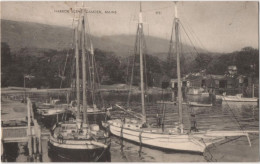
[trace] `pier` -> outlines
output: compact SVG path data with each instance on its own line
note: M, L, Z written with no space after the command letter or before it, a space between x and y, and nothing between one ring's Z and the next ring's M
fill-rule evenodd
M4 148L4 144L13 143L27 143L27 146L29 154L28 158L28 162L41 161L42 152L41 135L41 128L38 123L34 116L32 105L30 98L27 98L27 105L25 104L14 102L12 108L12 103L9 102L8 107L9 105L10 115L8 119L2 120L2 137L1 135L2 141L2 150L1 155L2 163L6 161L5 155L6 156ZM11 110L20 110L20 114L21 113L19 118L9 118L13 116L12 115L12 114ZM20 108L17 108L18 104ZM22 110L26 108L28 110ZM25 116L27 117L22 117Z

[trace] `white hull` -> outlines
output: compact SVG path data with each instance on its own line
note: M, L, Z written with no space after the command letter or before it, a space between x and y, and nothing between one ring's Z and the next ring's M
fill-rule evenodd
M52 136L51 136L49 141L53 146L64 149L70 149L79 150L77 149L84 150L89 150L101 148L106 148L109 146L100 142L97 142L93 140L64 140L61 142L60 142Z
M160 132L160 129L156 128L141 128L141 124L135 123L126 123L122 124L121 120L117 119L118 120L112 120L108 121L110 132L114 135L137 143L159 148L164 149L182 151L203 153L208 146L214 143L224 140L226 136L245 136L248 138L249 144L251 144L249 138L248 133L258 133L258 131L247 131L249 132L243 131L209 131L186 133L185 132L182 134L175 131L178 129L173 129L169 130L165 133Z
M223 96L222 99L223 101L227 101L240 102L256 102L259 100L256 98L248 98L233 96Z
M146 145L165 149L174 150L185 151L198 152L203 153L207 145L197 140L191 136L187 134L175 134L157 133L147 130L146 132L144 127L144 129L134 129L126 128L127 124L125 124L123 128L120 124L113 123L111 124L110 125L110 132L114 135L119 137L123 137L125 139Z

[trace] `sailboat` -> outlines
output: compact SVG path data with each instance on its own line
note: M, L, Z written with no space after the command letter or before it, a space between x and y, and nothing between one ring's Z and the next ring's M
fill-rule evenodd
M47 128L52 127L55 123L63 120L64 119L68 120L72 115L71 111L68 110L69 108L68 104L61 103L59 99L53 99L55 100L50 100L50 103L44 103L40 104L35 108L37 108L37 112L36 114L37 116L40 120Z
M144 86L143 69L143 43L142 45L143 37L143 30L142 13L141 2L140 4L140 8L137 34L139 41L140 69L141 89L142 114L138 114L119 105L115 105L135 118L116 119L110 120L102 125L109 127L111 133L116 136L138 143L138 144L161 149L182 151L187 152L197 152L202 153L206 150L208 146L214 143L225 139L226 136L247 136L250 144L251 144L248 135L249 132L241 131L188 131L184 129L182 113L182 101L181 82L180 65L179 32L179 19L177 16L177 7L175 4L175 30L176 44L175 44L177 59L177 65L178 87L178 100L179 122L174 128L153 128L148 124L146 119L145 104Z
M94 120L91 118L101 118L97 120L99 120L99 124L101 125L101 120L103 120L105 119L105 115L107 109L108 111L110 108L105 109L104 104L103 97L101 96L101 102L102 100L103 107L99 108L96 104L97 103L96 96L96 90L99 90L96 88L96 84L98 88L99 87L99 80L96 82L95 80L97 72L97 70L95 62L94 52L93 45L91 41L91 39L89 39L90 48L88 49L89 51L90 56L88 56L89 62L88 61L89 71L89 83L88 83L90 87L88 87L91 93L91 98L93 103L92 106L87 105L86 109L86 113L90 116L88 119L93 122ZM78 101L73 99L69 105L69 110L76 116L78 111L77 104ZM80 104L80 110L81 112L83 108L83 104ZM100 93L100 95L101 95L103 93ZM98 78L98 75L97 76Z
M228 95L227 97L226 95L222 96L222 101L226 101L239 102L257 102L258 100L258 98L256 97L243 97L242 94L238 94L234 96Z
M83 11L77 25L75 29L75 47L76 69L76 87L77 105L76 103L77 111L76 120L71 120L59 123L54 126L51 131L51 135L49 140L49 144L50 150L59 156L63 157L66 159L72 159L78 161L97 161L109 150L110 144L110 139L109 134L105 131L100 129L100 126L96 124L90 124L88 119L87 108L88 107L87 100L87 90L86 85L87 79L86 72L85 35L85 26L86 19ZM82 103L83 119L80 110L81 103L80 86L79 54L78 35L79 37L78 29L79 25L81 28L81 35L82 69L82 80L83 98Z

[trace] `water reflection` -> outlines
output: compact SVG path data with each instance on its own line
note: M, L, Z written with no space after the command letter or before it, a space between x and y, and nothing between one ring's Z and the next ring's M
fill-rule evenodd
M221 145L213 145L202 155L198 154L180 153L182 152L160 150L133 143L111 135L111 148L103 154L101 158L96 161L105 162L182 162L194 162L217 161L222 161L226 158L228 162L230 158L226 156L232 152L234 153L230 154L237 157L242 156L238 152L241 150L245 150L244 147L238 147L241 145L235 145L239 142L232 141L232 137L230 142L234 142L232 146L221 148L219 146L224 146L226 141ZM259 129L259 111L253 109L256 109L256 105L249 103L231 103L221 102L224 104L211 107L193 107L191 108L187 106L184 107L184 112L187 112L185 119L187 119L185 123L189 122L188 116L189 112L195 113L197 124L199 130L206 130L210 129L217 130L232 130L239 129L239 126L236 120L236 118L244 129ZM48 140L46 139L42 141L43 153L43 162L85 162L89 159L84 159L78 160L65 158L49 151L48 146ZM147 103L147 111L148 117L151 123L156 123L156 114L158 111L162 111L162 105L156 104L156 101L161 99L162 95L158 94L159 95L148 96L150 103ZM108 94L104 96L105 104L108 105L118 103L125 105L127 98L127 94ZM178 119L177 106L171 105L166 105L166 119L167 123L173 125ZM27 154L15 149L9 151L14 156L8 161L26 162ZM140 95L131 96L131 105L134 111L141 112L140 105ZM209 97L191 96L187 97L192 101L196 101L206 103L210 102ZM119 118L124 114L117 111L111 112L112 118ZM164 96L165 100L170 100L170 94ZM246 139L238 143L243 144L247 146ZM40 96L42 100L48 97ZM250 156L244 156L245 158L249 160ZM252 152L252 154L258 154L258 150L257 152ZM254 140L255 144L257 146L257 140ZM229 150L231 152L225 152L225 150ZM229 147L233 148L232 151ZM54 99L56 97L52 95ZM258 136L254 137L258 139Z
M18 157L19 153L19 150L18 143L7 143L3 144L3 146L4 150L3 161L8 162L15 162L17 157Z
M68 158L64 156L56 154L49 153L49 155L48 153L50 160L51 158L51 162L111 162L111 155L110 151L105 151L101 156L97 156L95 159L91 160L87 157L78 159L76 158Z
M48 150L48 156L51 160L51 162L111 162L111 159L110 148L105 149L101 150L64 150L63 148L63 151L61 150L58 151L53 149L54 148L49 147ZM70 152L65 152L65 151L69 151Z

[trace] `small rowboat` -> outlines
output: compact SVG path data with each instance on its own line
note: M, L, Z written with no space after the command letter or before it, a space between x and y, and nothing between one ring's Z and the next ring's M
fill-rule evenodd
M254 97L249 98L247 97L242 97L242 94L238 94L235 96L223 96L222 99L223 101L227 101L240 102L257 102L258 100L258 98Z
M191 102L187 103L191 106L200 107L212 107L212 103L210 104L205 104L194 102Z
M155 103L162 104L174 104L174 105L179 103L175 101L158 101ZM183 102L182 101L182 105L187 105L189 103Z

